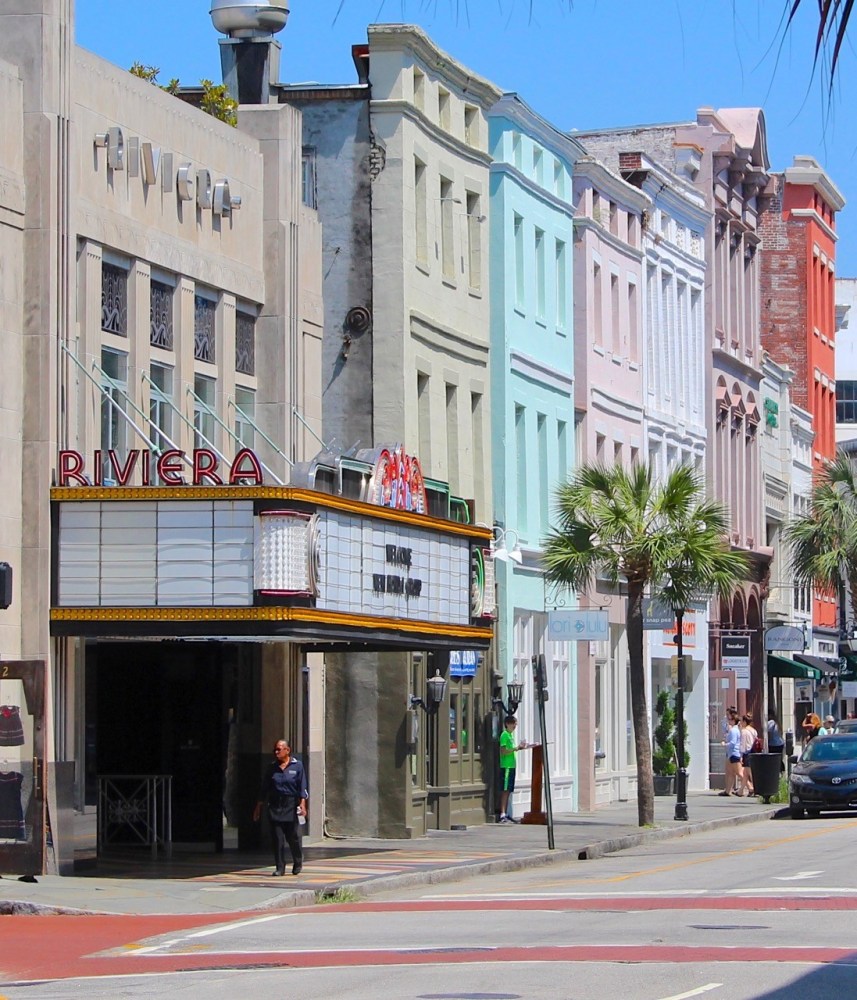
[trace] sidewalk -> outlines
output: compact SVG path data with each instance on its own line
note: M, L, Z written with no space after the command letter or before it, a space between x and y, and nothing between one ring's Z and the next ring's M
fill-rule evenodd
M723 798L713 791L688 794L689 822L674 821L674 797L655 798L655 828L638 828L636 801L610 804L591 814L555 816L555 851L547 850L547 827L505 824L476 826L460 831L438 831L418 840L326 840L306 843L303 873L297 877L272 878L272 866L267 854L176 854L172 859L153 861L145 853L102 860L93 875L39 876L35 885L7 875L0 880L0 913L226 914L312 905L319 893L329 894L345 886L360 896L412 886L454 881L477 874L511 871L561 861L590 859L630 847L728 825L770 819L783 807L763 804L757 799Z

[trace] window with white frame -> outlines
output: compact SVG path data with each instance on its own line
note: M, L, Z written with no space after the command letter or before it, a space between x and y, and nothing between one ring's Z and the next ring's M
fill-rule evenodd
M123 464L126 456L128 438L126 417L127 401L127 354L104 348L101 354L101 368L103 373L101 383L102 394L101 405L101 446L103 457L103 481L106 485L113 477L108 451L114 451L118 461Z
M173 425L172 418L173 368L152 362L150 369L150 394L149 413L151 437L159 452L172 448L171 444Z
M235 387L235 425L234 432L241 446L251 449L255 449L255 404L256 394L254 390L244 387Z
M213 448L215 443L215 422L214 415L216 403L216 383L214 379L197 374L194 379L194 426L195 430L194 441L194 448L198 449Z

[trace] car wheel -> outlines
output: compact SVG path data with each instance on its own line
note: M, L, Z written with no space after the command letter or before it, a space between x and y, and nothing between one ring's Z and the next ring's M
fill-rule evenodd
M796 806L790 806L790 815L792 819L802 819L804 816L804 808Z

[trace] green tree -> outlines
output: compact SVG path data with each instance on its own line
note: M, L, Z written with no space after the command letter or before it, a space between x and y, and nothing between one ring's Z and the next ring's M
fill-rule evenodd
M202 91L198 106L201 110L233 127L237 125L237 116L238 104L229 94L227 87L223 84L214 84L212 80L202 79L199 85ZM149 82L170 94L177 95L181 86L178 78L172 78L168 84L162 85L158 83L160 68L134 61L130 69L131 74Z
M845 588L850 594L852 607L857 608L857 478L853 464L847 454L839 452L835 460L817 476L813 485L808 514L791 520L786 529L786 538L791 546L791 567L797 584L821 588L839 594L841 614Z
M654 819L652 752L644 666L642 604L647 588L672 607L684 609L692 600L712 594L729 596L749 572L748 555L731 549L728 542L728 515L722 504L705 498L703 481L686 465L673 469L662 483L655 483L651 470L643 464L631 467L588 465L577 470L570 480L556 490L556 526L550 533L545 546L544 563L548 580L581 591L590 587L598 576L606 578L616 590L625 583L628 597L626 622L629 656L630 686L637 766L639 825L650 825Z

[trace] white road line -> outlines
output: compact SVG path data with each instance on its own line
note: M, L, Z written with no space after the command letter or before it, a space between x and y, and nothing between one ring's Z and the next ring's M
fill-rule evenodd
M678 995L674 995L670 997L662 998L662 1000L688 1000L688 998L694 997L718 988L722 987L723 983L711 983Z
M280 920L295 916L292 912L250 919L232 923L228 923L211 928L183 935L158 944L133 950L130 954L137 955L151 955L155 953L175 946L189 940L212 936L237 929L262 923Z
M802 871L790 876L774 877L777 881L791 881L807 879L816 877L824 873L823 871Z

